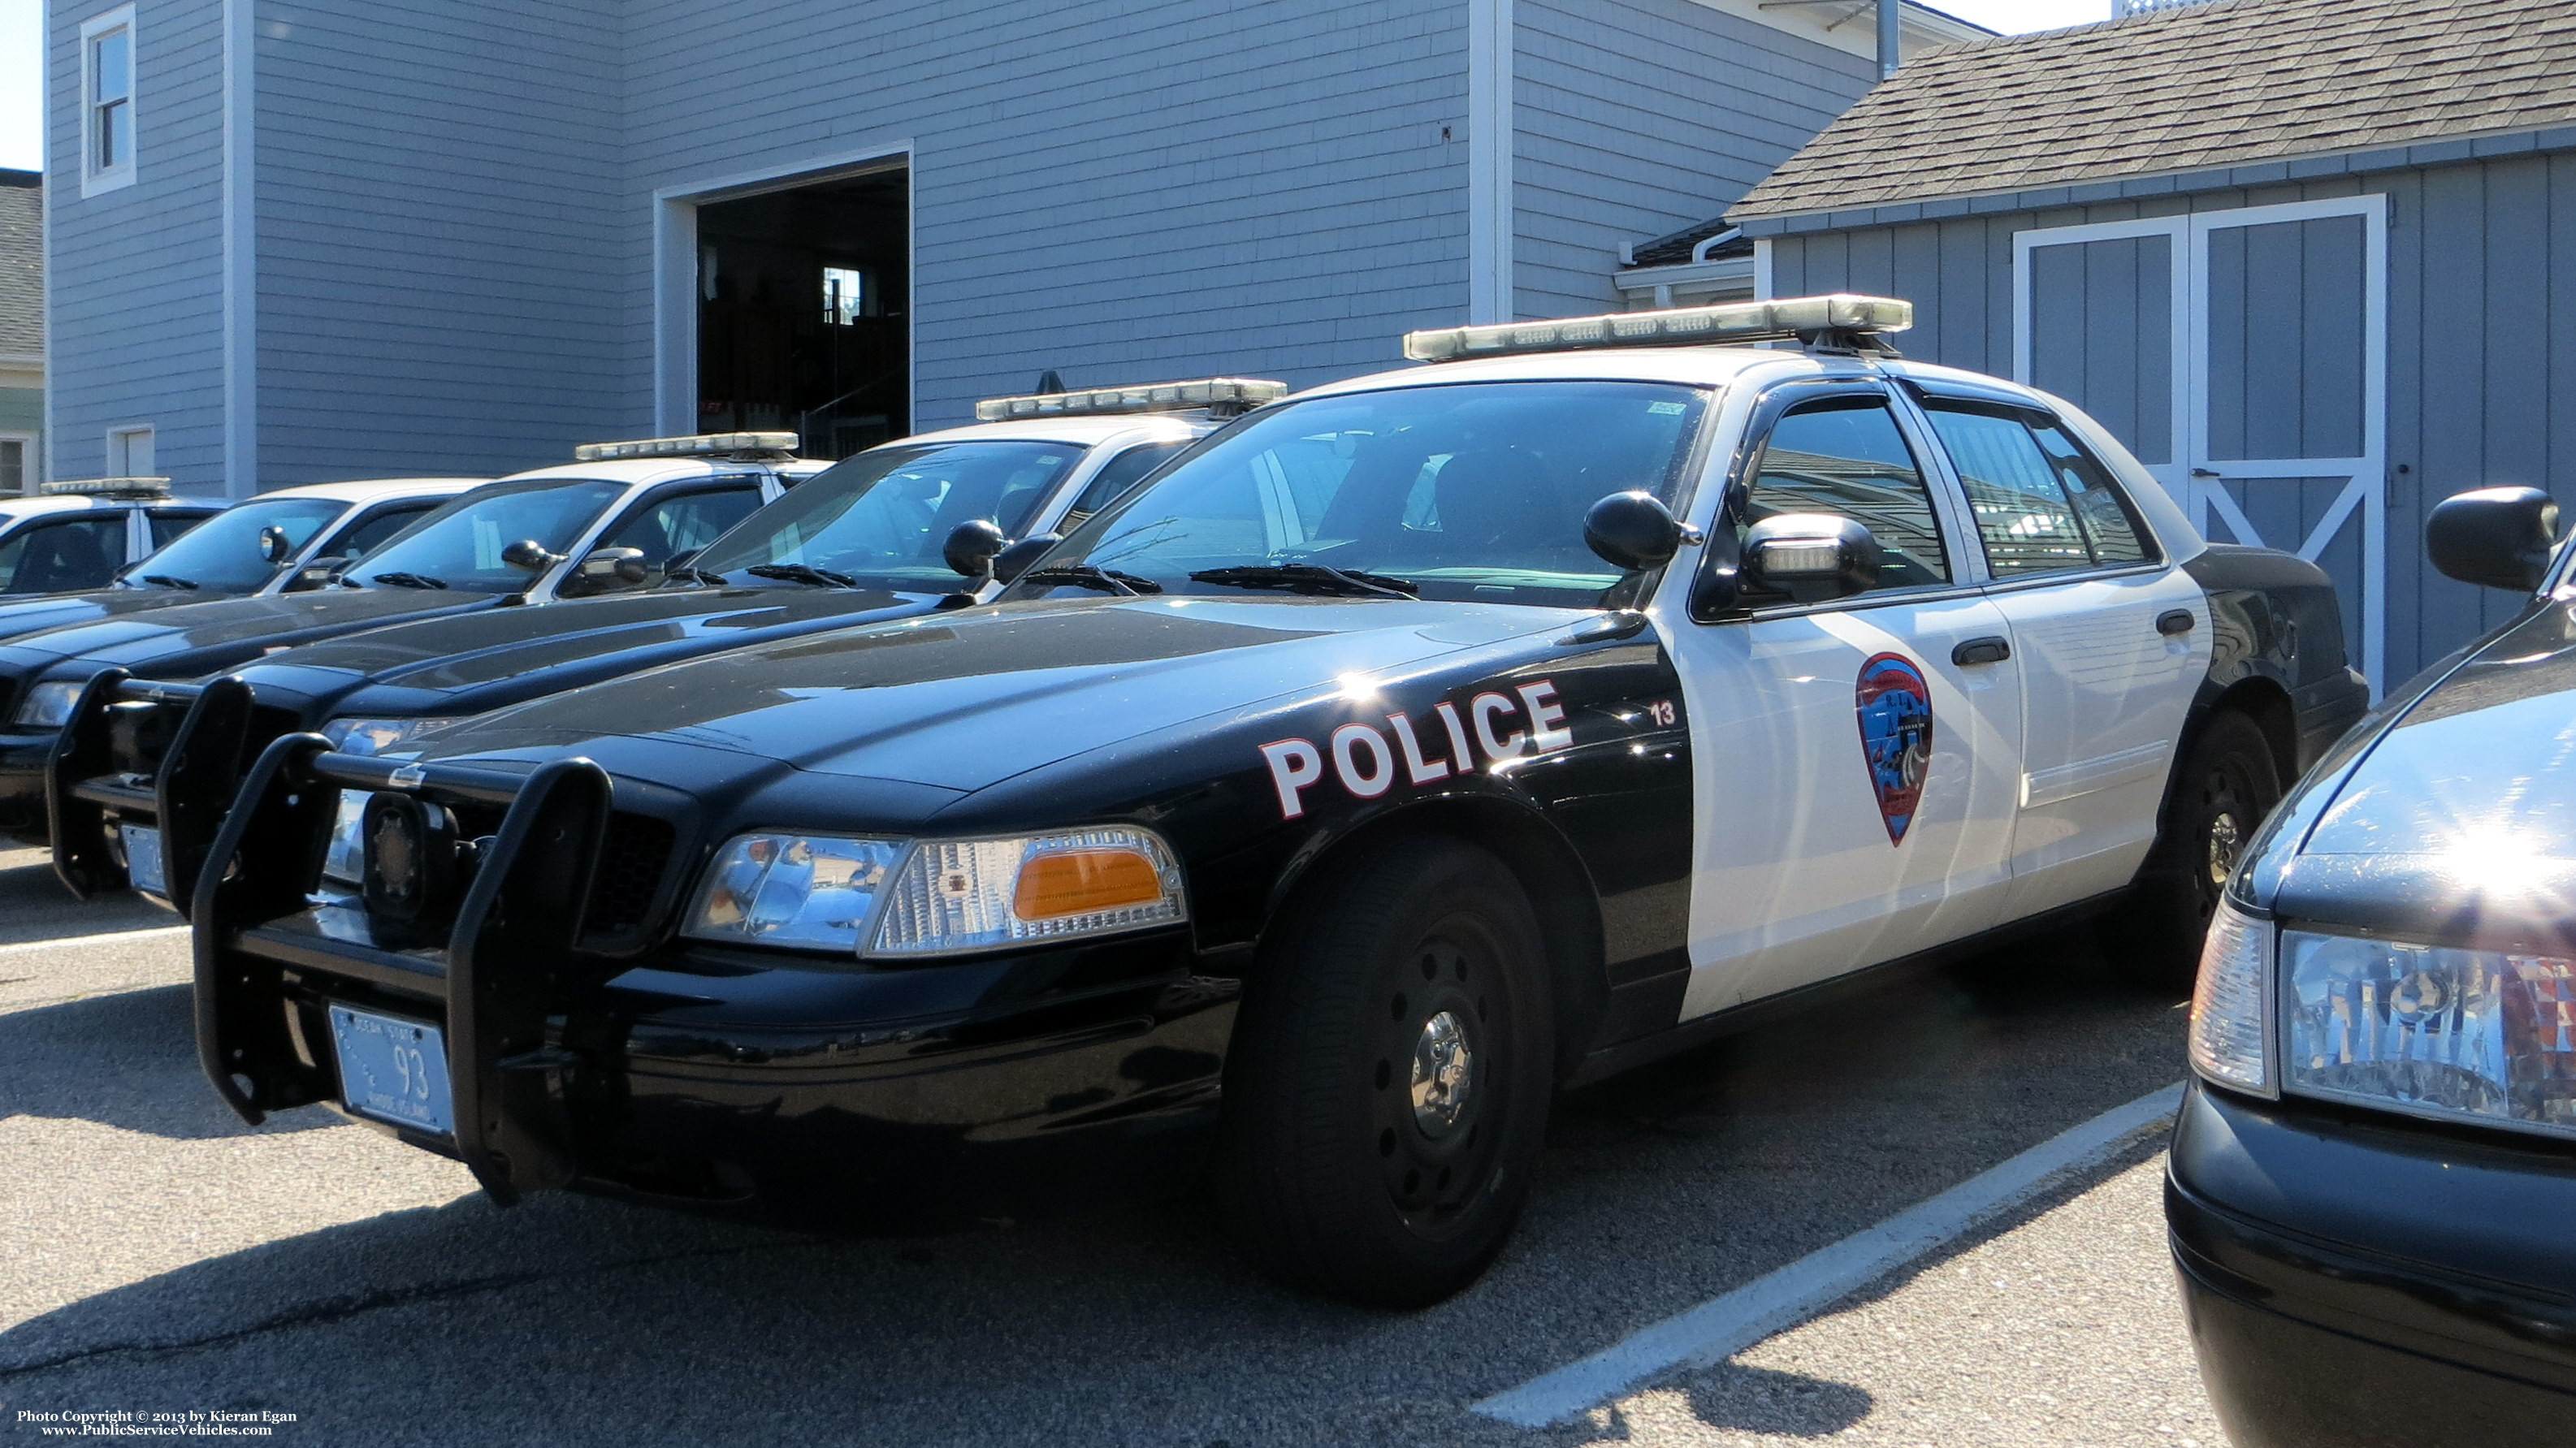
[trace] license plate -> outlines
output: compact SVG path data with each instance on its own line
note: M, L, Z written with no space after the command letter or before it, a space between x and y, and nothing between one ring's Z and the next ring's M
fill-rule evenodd
M156 828L120 824L121 838L126 858L130 884L137 891L166 896L167 890L161 836Z
M330 1014L345 1103L353 1111L382 1121L439 1134L452 1133L452 1103L442 1030L431 1025L334 1006Z

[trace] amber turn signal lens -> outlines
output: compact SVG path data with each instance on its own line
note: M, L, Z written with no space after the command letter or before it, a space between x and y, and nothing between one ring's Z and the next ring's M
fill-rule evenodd
M1046 854L1027 862L1020 870L1013 897L1013 912L1023 920L1052 919L1136 905L1150 905L1163 898L1163 884L1151 860L1137 851L1120 849L1095 849Z

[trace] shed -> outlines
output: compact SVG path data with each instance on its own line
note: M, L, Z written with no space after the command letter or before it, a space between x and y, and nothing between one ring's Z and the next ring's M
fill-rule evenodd
M2512 602L2441 578L2423 561L2419 527L2429 505L2471 486L2527 482L2576 502L2576 7L2563 0L2216 0L2073 29L1945 47L1908 63L1757 185L1724 218L1754 240L1756 286L1765 296L1848 290L1909 297L1918 311L1907 354L2016 377L2070 398L2119 434L2213 538L2292 548L2326 566L2341 586L2354 658L2383 687L2411 675L2500 619Z

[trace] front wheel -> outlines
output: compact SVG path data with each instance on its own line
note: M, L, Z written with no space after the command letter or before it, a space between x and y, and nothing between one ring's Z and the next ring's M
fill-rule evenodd
M1304 914L1282 925L1250 987L1226 1067L1219 1185L1241 1243L1266 1271L1292 1284L1367 1304L1406 1307L1432 1304L1471 1283L1497 1255L1517 1220L1542 1143L1553 1086L1553 1021L1544 947L1535 916L1511 872L1489 852L1444 837L1402 837L1368 849L1303 894Z
M2270 747L2262 729L2246 714L2227 709L2212 715L2190 742L2170 787L2158 839L2128 898L2106 921L2102 937L2108 953L2132 978L2159 986L2188 985L2196 968L2201 945L2225 885L2283 791Z

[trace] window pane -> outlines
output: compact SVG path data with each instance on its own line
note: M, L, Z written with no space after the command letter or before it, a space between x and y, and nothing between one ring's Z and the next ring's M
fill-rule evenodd
M147 515L151 540L155 550L164 547L215 515L209 512L156 510Z
M93 46L95 65L93 80L95 101L101 105L131 97L131 31L122 28L94 37Z
M146 574L192 581L204 588L249 592L267 581L276 570L263 551L261 533L272 527L283 531L291 546L299 547L341 510L341 505L317 498L250 500L216 515L157 513L151 517L156 542L167 528L173 538L135 569L135 578Z
M126 519L121 511L59 522L30 525L0 544L0 594L33 594L103 588L123 561Z
M959 581L942 557L947 538L959 524L978 518L992 522L1008 536L1021 536L1035 510L1080 461L1084 450L1069 444L1009 441L886 446L862 452L807 480L694 562L694 567L745 583L759 580L735 576L751 566L802 564L852 576L863 584L893 589L950 591Z
M412 574L416 581L462 590L514 592L534 582L537 576L503 562L502 553L523 538L559 555L567 550L624 490L621 484L602 481L551 479L479 488L442 506L364 562L351 581L368 584L394 573Z
M0 493L20 493L24 491L26 476L27 445L22 439L0 440Z
M2072 499L2097 563L2110 567L2152 561L2155 556L2125 497L2104 466L2060 427L2050 424L2034 424L2033 431L2040 449L2046 454Z
M1852 518L1869 528L1884 551L1878 588L1906 588L1947 581L1950 573L1928 491L1917 464L1883 400L1848 397L1810 404L1792 410L1774 426L1747 490L1747 525L1781 514L1818 513Z
M757 508L760 501L756 487L739 487L666 498L641 510L617 526L598 547L632 547L642 550L648 563L659 565L681 552L702 549Z
M1187 446L1186 441L1140 445L1129 449L1107 463L1084 488L1069 514L1068 522L1077 522L1113 502L1152 469Z
M2089 567L2093 561L2055 468L2040 450L2028 427L2014 415L1933 407L1928 410L1936 432L1959 470L1993 575L2006 578Z
M372 550L430 511L436 504L422 503L416 505L387 508L365 518L334 541L331 547L332 556L347 558L360 556Z

